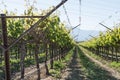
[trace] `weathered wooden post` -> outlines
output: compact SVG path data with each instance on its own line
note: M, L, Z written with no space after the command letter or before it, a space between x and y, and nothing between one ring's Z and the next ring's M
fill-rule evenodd
M6 18L5 19L6 15L4 14L0 14L1 18L1 22L2 30L3 44L4 48L7 49L8 45L7 35L7 31ZM8 50L6 50L5 52L4 50L4 54L5 66L5 80L10 80L11 79L10 75L11 77L10 72L10 68L9 55Z

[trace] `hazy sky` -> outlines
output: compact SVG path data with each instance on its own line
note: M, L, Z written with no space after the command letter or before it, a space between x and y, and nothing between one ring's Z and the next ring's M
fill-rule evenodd
M81 14L80 16L80 12L79 8L80 10L79 0L68 0L65 4L66 9L68 13L69 18L72 25L73 26L75 26L79 24L79 17L81 17L81 26L78 26L80 27L76 29L92 30L100 30L98 31L107 30L102 26L98 24L101 22L107 26L111 28L113 28L113 24L114 25L120 22L120 0L81 0ZM17 9L18 13L22 14L23 13L25 8L24 5L25 4L24 0L3 0L4 1L7 6L7 9L11 11L12 10ZM37 4L35 6L39 9L45 9L49 8L49 7L54 5L54 6L58 4L61 0L36 0L37 2ZM60 16L62 21L65 21L68 25L68 23L63 7L61 7L58 9L60 12ZM5 8L1 5L0 4L0 9L4 9ZM73 33L77 34L74 30ZM34 0L29 0L32 1ZM3 1L1 0L0 1Z
M81 10L81 16L82 22L81 27L79 27L80 29L95 30L103 30L105 29L101 26L97 24L102 21L105 20L105 25L109 25L110 23L110 25L114 23L114 24L118 22L116 21L119 21L119 19L117 19L120 13L119 10L120 12L120 5L119 7L120 0L80 0L82 1ZM73 26L74 26L78 24L79 24L79 18L80 14L79 5L80 7L79 2L79 0L68 0L65 4L66 9L68 13L69 19L70 17L70 21L72 25ZM12 10L17 9L18 11L18 13L23 13L25 7L24 6L25 3L24 0L3 0L7 6L8 11L9 10ZM51 6L53 5L57 5L61 0L36 0L37 2L36 7L40 9L46 9ZM62 20L67 22L67 19L64 12L63 7L62 7L58 9L60 11L61 19ZM110 15L111 16L112 15L111 19L108 19ZM113 21L113 19L115 16L116 18ZM1 8L4 9L2 6L0 6ZM32 1L34 0L29 0ZM116 16L117 14L117 18ZM119 13L116 13L117 12Z

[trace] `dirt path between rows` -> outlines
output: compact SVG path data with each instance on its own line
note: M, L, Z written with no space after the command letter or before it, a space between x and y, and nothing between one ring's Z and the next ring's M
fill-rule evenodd
M75 51L73 55L72 59L69 65L67 65L67 67L64 73L62 73L62 78L60 79L55 79L58 80L120 80L120 78L119 74L112 69L106 66L100 62L94 59L88 55L86 54L80 49L79 53L78 50Z
M37 80L37 69L35 65L31 65L30 67L25 68L25 71L24 80ZM40 73L40 75L42 79L46 78L48 76L44 73L46 73L45 64L44 62L39 64L40 70L41 75ZM14 74L12 78L12 80L20 80L20 75L21 77L20 72L19 72L15 74ZM47 64L50 64L50 60L49 61L48 59Z
M120 80L120 73L109 67L105 65L99 61L93 58L87 54L85 53L86 56L92 61L96 63L101 67L107 71L113 76L119 80Z
M44 79L41 80L120 80L120 76L119 73L110 68L106 66L100 62L96 60L84 52L84 51L80 49L76 49L76 51L75 49L73 55L69 64L68 63L65 70L62 74L61 72L62 76L61 79L55 79L54 77L50 76Z
M82 70L81 69L80 59L79 58L77 53L79 52L75 51L72 57L70 64L68 64L64 74L62 74L62 79L59 80L86 80L87 79L85 75L84 75Z

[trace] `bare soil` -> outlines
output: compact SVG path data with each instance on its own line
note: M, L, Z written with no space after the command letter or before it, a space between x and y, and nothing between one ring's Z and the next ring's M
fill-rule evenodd
M60 74L62 75L61 79L57 79L51 76L47 76L45 75L46 69L45 71L44 63L42 64L40 64L41 74L40 74L42 79L40 80L120 80L120 74L111 68L110 68L107 66L96 60L90 56L80 49L76 49L78 50L74 51L74 53L69 64L67 64L66 69ZM32 67L26 68L25 73L26 71L25 75L25 79L23 80L37 80L37 72L36 72L37 70L35 66L30 66ZM12 80L19 80L19 77L21 76L17 76L17 77ZM18 74L20 74L19 72Z
M93 58L87 54L85 54L91 61L96 63L97 64L102 68L107 71L112 75L110 76L113 76L119 80L120 80L120 73L115 70L111 68L99 61Z
M49 76L49 79L44 79L47 80L120 80L120 76L119 73L112 69L106 66L100 62L91 57L83 51L80 49L78 52L78 50L74 53L71 61L70 64L67 65L67 68L66 68L64 73L62 73L62 78L60 79L55 79L52 77L50 78Z

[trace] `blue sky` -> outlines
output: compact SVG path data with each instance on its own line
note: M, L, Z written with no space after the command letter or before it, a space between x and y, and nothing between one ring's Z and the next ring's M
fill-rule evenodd
M80 25L77 29L82 30L95 30L102 31L106 30L105 28L98 24L101 22L107 26L111 28L113 28L114 24L116 24L120 22L120 4L119 6L120 0L81 0L82 1L81 6L81 15L80 14L79 6L80 8L79 1L79 0L68 0L65 4L66 9L68 13L69 18L72 25L73 26L75 26L79 24L79 17L81 16L81 27ZM17 9L18 13L21 14L23 13L25 8L24 5L25 4L24 0L0 0L0 1L4 1L7 6L7 9L10 11L16 9ZM62 0L36 0L37 2L36 7L39 9L46 9L50 7L51 6L56 5ZM60 12L60 16L62 21L67 22L65 23L69 25L64 11L63 7L61 7L58 9ZM75 31L77 30L73 31L73 34L76 35L79 33ZM4 9L3 5L0 5L0 8L1 10ZM29 0L32 1L34 0Z

